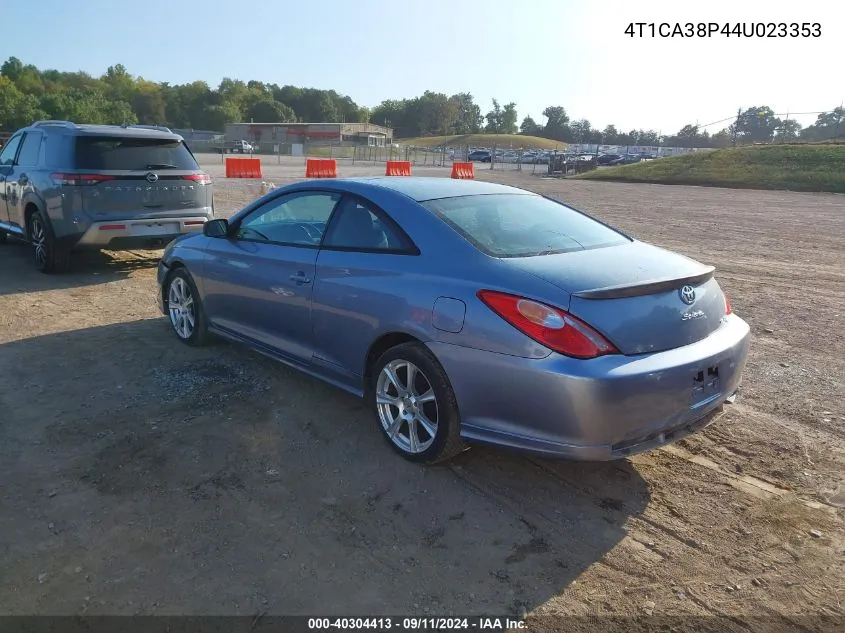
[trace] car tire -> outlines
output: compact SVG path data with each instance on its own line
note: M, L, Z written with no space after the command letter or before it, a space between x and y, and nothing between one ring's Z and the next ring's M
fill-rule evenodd
M34 211L29 220L29 237L34 250L34 256L36 267L41 273L50 274L65 272L69 266L70 254L69 249L58 243L52 228L49 222L41 211Z
M180 341L191 346L204 346L208 341L207 321L201 300L195 284L188 270L180 266L168 275L165 285L165 302L169 322L174 333Z
M392 448L407 460L415 463L432 464L448 460L467 449L460 436L460 416L456 397L444 369L428 349L419 343L405 343L387 350L374 364L367 395L368 405L374 413L379 428L384 438ZM416 379L408 389L408 377L410 368Z

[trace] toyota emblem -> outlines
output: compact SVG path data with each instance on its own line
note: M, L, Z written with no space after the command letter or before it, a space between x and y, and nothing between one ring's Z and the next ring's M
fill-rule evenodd
M151 172L146 175L146 180L150 183L155 183L159 179L158 175L152 172Z
M679 296L682 302L687 305L691 305L695 302L696 296L695 290L691 285L686 285L679 289Z

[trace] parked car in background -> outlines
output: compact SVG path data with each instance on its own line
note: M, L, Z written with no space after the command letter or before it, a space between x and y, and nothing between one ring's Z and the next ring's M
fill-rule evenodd
M596 161L598 165L609 166L617 164L623 160L623 156L616 154L602 154L597 157Z
M9 234L31 242L36 267L44 273L62 272L68 265L72 251L83 249L121 250L126 249L161 248L178 235L201 230L203 224L214 216L211 177L201 169L181 137L166 128L141 126L80 125L67 121L39 121L16 132L0 152L0 242Z
M225 142L221 145L212 148L214 152L226 154L252 154L255 150L255 148L252 144L245 140L234 140Z
M473 162L477 162L488 163L492 161L492 153L487 150L473 150L468 153L467 160Z
M524 190L475 180L382 177L299 182L272 191L229 218L210 221L201 233L174 240L165 250L158 271L158 300L178 340L201 346L212 333L242 343L365 399L378 429L392 448L410 461L432 463L464 451L465 442L481 442L550 456L592 460L616 459L673 442L708 425L738 390L749 347L749 326L733 312L715 277L714 268L634 239L566 205Z

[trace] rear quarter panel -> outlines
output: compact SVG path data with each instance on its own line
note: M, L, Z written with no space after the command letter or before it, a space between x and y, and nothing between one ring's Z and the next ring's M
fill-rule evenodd
M323 250L318 255L316 277L312 305L312 323L316 357L337 367L340 371L359 376L364 374L369 349L378 338L389 333L408 334L424 342L439 341L501 353L533 358L543 358L551 352L517 331L481 303L475 294L479 289L495 285L480 277L457 278L454 266L444 266L444 262L425 256L361 253ZM450 297L466 304L466 316L459 332L451 332L435 329L433 322L433 309L438 297Z

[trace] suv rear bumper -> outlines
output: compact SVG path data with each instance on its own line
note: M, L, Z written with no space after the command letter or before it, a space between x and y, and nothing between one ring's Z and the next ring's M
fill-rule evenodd
M92 248L96 249L119 248L160 248L180 235L200 231L209 218L204 216L174 217L152 219L120 220L92 223L75 243L75 248Z

